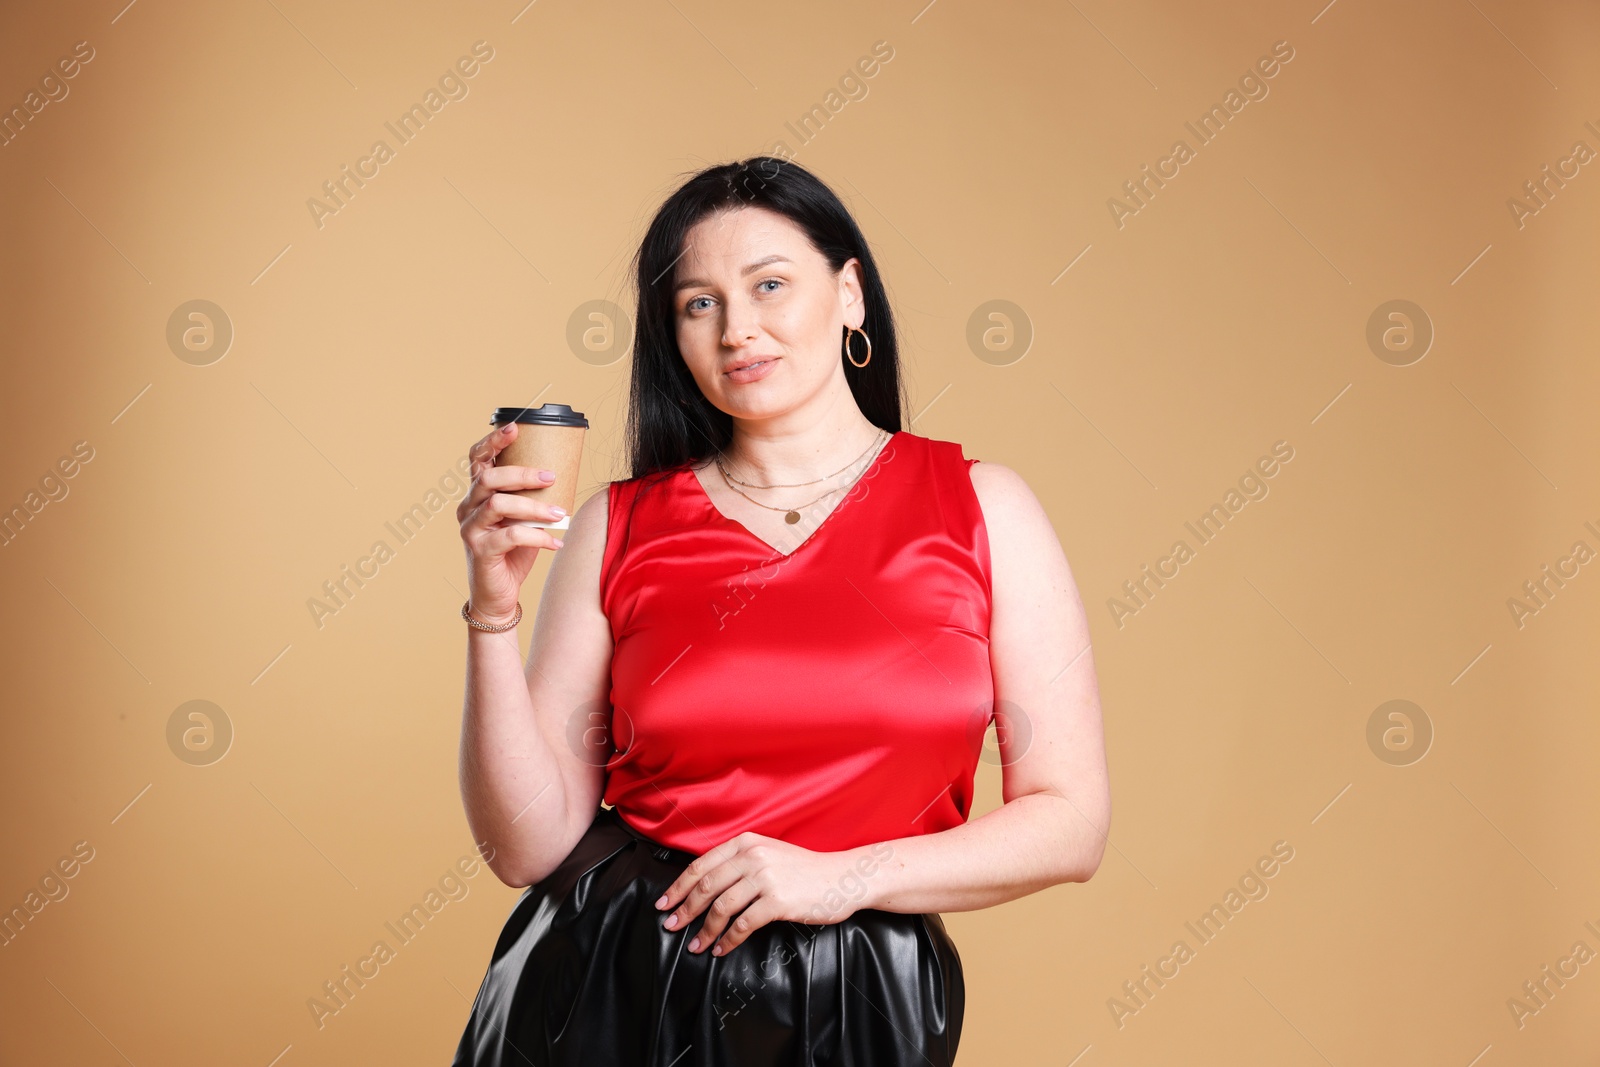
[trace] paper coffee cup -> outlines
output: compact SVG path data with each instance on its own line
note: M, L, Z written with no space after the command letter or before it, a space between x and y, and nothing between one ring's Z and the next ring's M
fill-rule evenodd
M495 466L520 466L553 471L556 479L550 486L504 491L560 507L569 513L558 520L521 520L519 524L555 530L567 530L574 508L579 467L587 421L583 414L564 404L546 403L537 408L503 407L495 409L491 422L497 427L513 422L518 423L517 438L497 454Z

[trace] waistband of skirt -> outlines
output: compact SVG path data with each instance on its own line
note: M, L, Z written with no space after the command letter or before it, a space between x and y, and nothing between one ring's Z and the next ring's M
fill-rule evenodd
M656 841L638 830L626 821L615 808L602 807L598 813L597 818L608 819L650 851L661 861L686 865L694 859L698 857L698 853L668 846Z

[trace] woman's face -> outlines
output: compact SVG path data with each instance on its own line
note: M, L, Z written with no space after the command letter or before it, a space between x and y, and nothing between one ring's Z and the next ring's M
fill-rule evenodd
M848 389L841 362L844 325L859 328L865 315L857 260L852 257L836 275L798 226L783 215L758 207L742 207L708 216L687 232L684 251L674 266L674 316L679 350L703 394L715 407L737 418L767 418L793 411L832 388ZM760 360L765 364L745 371L738 366Z

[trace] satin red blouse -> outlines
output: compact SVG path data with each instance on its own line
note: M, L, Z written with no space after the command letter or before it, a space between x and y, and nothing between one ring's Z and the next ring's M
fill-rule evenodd
M816 851L833 851L951 828L966 821L972 804L974 772L994 699L989 653L991 574L987 531L960 444L901 431L893 435L845 497L801 546L782 556L740 524L717 511L689 466L612 484L600 596L616 644L611 665L612 740L604 798L628 824L659 843L700 854L748 829Z

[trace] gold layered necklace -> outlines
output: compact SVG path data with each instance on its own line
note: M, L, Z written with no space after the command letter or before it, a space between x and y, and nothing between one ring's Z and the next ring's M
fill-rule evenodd
M863 459L874 447L883 444L891 435L879 428L878 435L859 456L832 474L806 482L763 485L743 481L731 475L723 464L721 451L716 455L716 464L726 483L733 490L759 506L771 510L785 512L785 522L791 525L800 522L800 509L807 508L833 494L851 488L865 472L866 466L847 485L828 490L815 499L799 506L790 508L775 507L753 499L738 486L764 489L797 487L815 484L836 477Z

